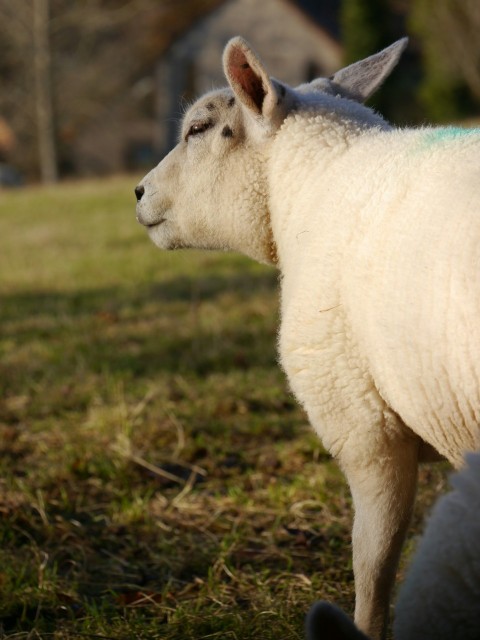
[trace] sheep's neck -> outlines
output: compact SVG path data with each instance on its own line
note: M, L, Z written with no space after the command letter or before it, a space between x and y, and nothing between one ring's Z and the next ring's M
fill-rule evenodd
M336 113L317 112L293 113L284 123L277 135L271 151L268 176L269 184L271 220L274 241L277 247L277 255L279 266L282 271L283 255L296 250L296 246L306 244L298 241L301 235L311 233L313 224L316 233L323 224L329 228L342 222L330 219L329 210L325 209L324 203L330 201L333 193L340 200L347 185L342 183L342 166L351 149L362 137L392 128L378 116L362 120L355 118L347 120ZM343 180L348 182L348 176L343 175Z

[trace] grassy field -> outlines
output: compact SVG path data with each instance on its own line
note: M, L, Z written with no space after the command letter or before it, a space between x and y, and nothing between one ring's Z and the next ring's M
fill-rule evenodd
M190 252L164 253L156 250L134 219L133 177L0 194L0 485L0 638L159 638L169 640L232 639L293 640L303 638L303 616L312 602L322 596L352 611L353 591L349 537L351 506L347 487L334 462L325 453L293 399L276 362L275 346L278 315L276 272L235 255ZM418 531L422 511L444 484L445 469L423 468L420 497L412 532Z

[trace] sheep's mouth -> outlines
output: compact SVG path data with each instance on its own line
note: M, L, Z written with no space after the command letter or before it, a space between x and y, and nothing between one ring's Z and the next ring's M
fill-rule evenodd
M161 219L153 223L148 224L144 225L149 229L151 229L161 225L162 223L166 222L166 218L161 218Z
M148 229L154 228L160 225L164 222L166 221L166 217L164 215L156 220L152 222L145 220L141 213L137 213L136 218L137 222L143 226Z

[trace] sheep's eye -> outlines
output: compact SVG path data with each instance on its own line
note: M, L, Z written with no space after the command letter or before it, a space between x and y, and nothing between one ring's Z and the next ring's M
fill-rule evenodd
M213 122L210 120L203 122L198 122L191 125L186 135L186 140L191 136L199 135L207 130L213 126Z

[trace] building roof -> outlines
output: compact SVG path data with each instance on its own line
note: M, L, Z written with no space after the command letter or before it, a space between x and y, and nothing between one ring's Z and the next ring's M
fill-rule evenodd
M292 10L296 11L302 15L305 20L309 22L317 28L334 43L340 46L341 40L340 15L341 0L278 0L285 5L290 6ZM216 0L208 9L193 21L186 24L175 36L166 48L165 53L174 48L176 43L182 40L187 34L196 29L199 23L213 15L221 9L222 5L228 4L229 0Z

